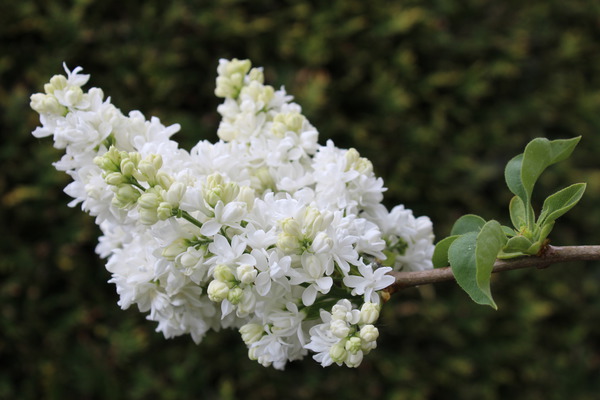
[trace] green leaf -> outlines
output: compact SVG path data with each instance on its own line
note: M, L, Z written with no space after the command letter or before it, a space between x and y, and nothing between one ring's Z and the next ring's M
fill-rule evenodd
M519 235L508 239L508 240L502 250L505 253L525 253L533 244L531 240L523 236Z
M460 235L471 232L478 232L483 227L485 223L484 219L476 215L472 214L468 214L462 216L455 222L451 231L452 236L456 235Z
M511 200L509 206L510 218L513 225L517 231L521 229L521 227L525 226L527 221L526 216L525 206L523 201L519 196L514 196Z
M478 286L483 293L489 298L490 304L493 308L497 309L492 297L490 287L491 274L493 269L494 264L500 251L508 241L500 225L496 220L491 220L484 225L478 235L476 241L476 259L477 271L476 276Z
M531 199L533 188L537 180L543 171L550 165L568 158L579 141L582 137L574 137L576 138L551 141L545 138L537 138L533 140L527 145L523 154L521 169L521 181L527 196L527 199ZM525 200L524 203L529 203Z
M448 258L454 276L459 286L470 296L472 300L479 304L489 304L488 298L482 293L477 284L476 273L476 260L475 251L478 232L470 232L461 236L452 243L448 252Z
M441 268L449 266L448 255L448 251L450 246L454 241L460 237L460 235L450 236L445 238L436 244L433 255L432 260L434 268Z
M541 226L552 222L569 211L572 207L576 205L583 195L586 188L586 183L577 183L579 184L574 184L555 193L548 197L544 202L538 223Z
M504 226L503 224L502 229L505 235L509 237L516 236L517 234L517 232L513 229L507 226Z
M472 231L465 234L456 239L450 246L448 252L448 257L453 273L458 284L476 303L487 305L498 309L491 295L490 282L494 263L500 251L505 244L507 240L500 224L493 220L486 223L479 232Z
M522 166L523 154L519 154L512 159L508 162L505 168L505 179L508 187L510 191L521 199L524 204L527 200L526 194L521 178L521 170Z

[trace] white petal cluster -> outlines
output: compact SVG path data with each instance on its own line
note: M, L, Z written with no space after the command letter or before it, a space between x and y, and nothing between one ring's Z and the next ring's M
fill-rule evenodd
M201 141L188 152L170 139L180 126L163 126L157 118L146 119L138 110L124 115L95 87L86 92L81 88L90 78L78 68L53 77L42 92L31 96L31 107L39 113L42 125L32 133L37 137L53 136L55 146L66 151L55 167L69 174L73 181L64 189L73 199L70 205L82 204L83 210L94 216L102 232L96 252L105 259L120 298L119 305L124 309L136 304L167 338L188 333L198 343L210 329L237 328L249 350L249 357L263 365L283 369L287 362L304 357L310 350L324 367L333 363L355 367L376 344L381 290L395 281L387 272L393 269L430 269L433 246L432 224L427 217L416 218L401 205L388 212L382 204L383 181L374 175L372 164L354 149L339 149L330 141L324 146L318 145L318 133L284 90L265 85L262 70L251 66L250 61L233 59L219 62L215 94L225 100L217 109L222 118L217 134L221 140L216 143Z

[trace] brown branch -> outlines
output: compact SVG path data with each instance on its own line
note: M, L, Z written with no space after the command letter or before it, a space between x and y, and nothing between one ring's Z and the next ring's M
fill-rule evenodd
M497 260L494 265L492 273L500 272L509 270L533 267L541 268L545 268L552 264L573 261L585 261L600 260L600 245L588 246L570 246L558 247L547 245L542 254L538 256L527 256L505 260ZM454 277L450 267L429 270L405 272L390 272L396 279L395 283L384 289L384 296L386 297L401 289L426 284L454 280Z

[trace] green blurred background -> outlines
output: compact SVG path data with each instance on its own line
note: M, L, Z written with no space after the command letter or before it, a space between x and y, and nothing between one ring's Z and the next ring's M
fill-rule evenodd
M185 1L4 0L0 2L0 399L474 399L596 399L600 390L600 264L585 263L503 273L492 280L499 311L476 305L452 282L397 293L384 308L379 346L358 369L322 368L310 358L289 364L285 372L266 369L249 360L236 332L213 333L198 347L188 336L166 341L137 310L120 311L108 273L94 252L98 231L90 217L65 205L70 200L62 191L69 178L50 167L61 155L50 143L30 136L39 119L29 108L29 96L61 70L63 61L92 75L89 86L101 87L124 112L135 109L182 126L178 139L187 149L200 139L216 140L218 100L213 94L218 58L250 58L256 66L264 66L268 83L286 86L325 140L331 137L339 147L353 147L373 161L376 172L386 180L388 206L400 203L433 220L438 239L446 235L455 218L470 212L508 223L506 207L510 196L503 182L503 165L534 137L562 138L584 136L573 158L555 166L543 176L537 189L539 198L573 182L588 181L588 190L580 205L557 223L553 244L600 244L600 3L595 0L487 1L483 0L391 1L380 0L300 1L255 0Z

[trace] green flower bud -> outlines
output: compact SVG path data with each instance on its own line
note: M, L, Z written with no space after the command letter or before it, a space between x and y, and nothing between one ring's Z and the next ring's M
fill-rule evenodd
M126 208L136 203L139 198L141 194L136 188L128 184L121 184L116 187L115 192L115 196L112 203L120 208Z
M360 311L360 324L372 324L377 321L379 317L380 309L380 305L373 303L368 302L363 304Z
M207 293L210 300L214 302L221 302L226 299L228 295L229 289L228 285L224 282L216 280L212 280L209 284L207 289Z
M189 246L189 241L183 238L179 238L174 241L169 245L163 249L161 253L162 257L172 262L178 256L182 253L186 252Z
M346 359L348 355L348 354L345 348L345 340L342 340L331 347L329 353L330 356L334 362L339 364L343 363Z
M263 328L261 325L254 323L249 323L242 326L239 331L245 344L249 345L258 341L265 333Z
M379 335L379 331L378 330L374 325L369 324L364 326L360 329L359 335L361 339L366 342L371 342L376 341Z
M346 341L345 348L350 354L355 354L359 351L361 350L361 338L359 337L354 336L352 337Z
M166 202L161 202L158 207L157 210L157 215L159 220L165 220L173 216L173 207L170 203Z
M242 289L239 287L235 287L231 289L230 289L228 293L227 298L233 305L237 305L242 299L244 294Z
M213 277L217 280L223 282L231 282L235 281L235 277L230 268L230 267L226 265L221 264L216 266L213 272Z
M114 186L122 184L127 182L127 179L119 172L110 172L104 177L105 181L110 185L114 185Z

